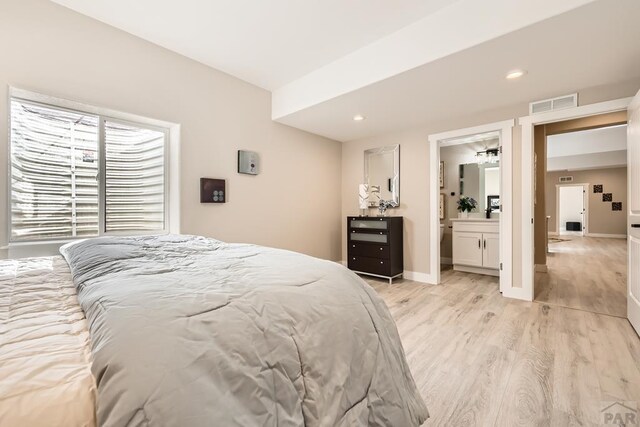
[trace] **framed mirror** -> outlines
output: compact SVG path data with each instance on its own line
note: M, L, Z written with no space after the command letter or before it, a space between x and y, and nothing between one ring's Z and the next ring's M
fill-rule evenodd
M380 199L394 202L397 206L400 202L400 145L395 145L366 150L364 153L364 183L369 184L369 188L376 186L380 187L380 192L375 196L372 194L369 199L369 206L377 206Z

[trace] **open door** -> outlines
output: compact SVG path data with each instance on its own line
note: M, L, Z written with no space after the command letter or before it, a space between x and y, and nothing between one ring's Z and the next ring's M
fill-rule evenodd
M628 110L628 134L627 138L628 152L628 257L628 288L627 303L628 319L638 334L640 334L640 92L637 93Z

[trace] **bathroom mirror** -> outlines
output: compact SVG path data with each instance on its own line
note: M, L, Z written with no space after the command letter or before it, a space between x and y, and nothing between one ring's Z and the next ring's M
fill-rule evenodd
M471 197L478 201L477 212L484 212L489 206L494 211L499 211L500 201L500 167L498 161L484 164L478 163L469 163L460 165L459 181L460 183L460 195Z
M369 206L377 206L380 199L393 202L398 206L400 202L399 196L400 190L400 145L395 145L366 150L364 153L364 183L368 183L370 187L379 185L380 193L376 195L370 195L369 202Z

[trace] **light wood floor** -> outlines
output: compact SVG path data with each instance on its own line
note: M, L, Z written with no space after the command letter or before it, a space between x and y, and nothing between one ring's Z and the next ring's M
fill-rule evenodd
M605 400L640 401L640 340L626 319L533 302L526 302L503 298L499 293L497 278L456 272L449 270L442 273L443 284L438 286L426 285L404 280L395 281L393 285L374 279L366 279L382 296L396 321L411 370L431 415L425 426L585 426L600 425L600 411Z
M547 255L548 273L536 273L535 300L540 302L622 317L626 317L627 265L627 243L625 239L560 236L567 241L548 244L550 251Z

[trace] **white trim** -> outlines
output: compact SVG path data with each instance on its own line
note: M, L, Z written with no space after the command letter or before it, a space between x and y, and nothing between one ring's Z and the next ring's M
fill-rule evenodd
M531 301L531 300L527 291L521 287L512 287L507 289L506 289L502 292L503 296L509 298L522 300L527 301Z
M590 233L586 234L586 237L605 238L609 238L626 239L628 235L624 234L613 234L593 233Z
M435 284L433 278L431 274L411 271L405 270L403 273L403 278L409 280L422 283L429 284Z
M522 177L521 181L522 209L522 224L521 233L522 255L522 272L521 285L523 290L521 294L527 300L532 301L534 297L534 253L533 249L534 241L534 228L533 224L534 212L534 185L535 181L533 165L534 153L533 129L535 125L557 122L613 112L626 110L633 98L624 98L615 100L598 103L567 109L554 111L521 117L518 121L521 126L521 144L522 150L521 165Z
M582 230L580 231L580 235L583 236L588 234L589 218L589 193L590 183L566 183L564 184L556 184L556 207L555 211L556 235L560 235L563 228L560 225L559 221L560 199L559 195L560 187L583 187L583 205L584 213L582 217ZM564 230L566 233L566 228Z
M513 232L512 228L513 220L512 192L513 172L512 143L512 134L515 120L511 119L503 121L430 135L428 139L430 156L429 161L430 213L430 274L432 279L430 283L439 284L441 279L440 271L439 206L439 197L440 191L438 178L440 157L440 146L444 141L483 133L500 132L500 144L502 148L500 168L501 172L501 199L502 209L500 213L500 257L503 267L500 273L500 289L506 297L505 290L513 288L512 270L513 266Z

